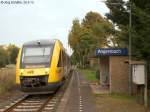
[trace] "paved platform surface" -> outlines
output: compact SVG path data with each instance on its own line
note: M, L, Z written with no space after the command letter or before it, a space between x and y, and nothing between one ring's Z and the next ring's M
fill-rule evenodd
M72 80L70 85L68 89L70 89L70 91L67 96L68 97L67 99L67 103L64 105L66 105L64 109L64 112L97 112L97 111L93 97L91 89L89 84L88 83L80 73L78 70L74 70L72 77Z
M90 86L94 94L110 94L109 87L108 86L104 86L92 84Z

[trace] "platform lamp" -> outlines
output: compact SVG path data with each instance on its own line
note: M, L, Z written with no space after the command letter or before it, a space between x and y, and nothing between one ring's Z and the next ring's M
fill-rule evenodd
M132 59L130 58L132 58L131 45L132 41L131 43L131 37L132 39L131 35L132 21L132 11L131 7L132 9L132 4L130 0L129 3L130 4L122 4L125 6L129 6L129 47L128 45L129 49L128 47L129 51L129 73L128 78L129 76L129 83L128 81L129 85L129 94L132 94L132 68L131 63ZM120 3L116 3L114 2L110 3L105 0L100 0L100 2L102 2L106 4L117 6L118 5L123 5Z

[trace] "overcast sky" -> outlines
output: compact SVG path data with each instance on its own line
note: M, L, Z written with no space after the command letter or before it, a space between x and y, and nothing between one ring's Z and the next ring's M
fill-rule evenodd
M32 0L35 2L32 4L6 4L0 3L0 44L7 44L12 43L18 45L16 46L21 46L24 42L32 40L35 40L43 38L50 39L56 38L61 40L66 48L68 47L67 42L68 37L68 33L70 29L72 24L72 20L75 18L83 19L87 12L91 11L95 11L100 13L100 14L104 16L106 12L108 12L109 11L105 5L104 3L100 2L102 0ZM8 0L2 0L5 1L10 1Z

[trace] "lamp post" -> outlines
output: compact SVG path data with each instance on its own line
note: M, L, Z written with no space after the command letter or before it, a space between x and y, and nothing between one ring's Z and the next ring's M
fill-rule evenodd
M129 5L129 44L128 42L129 46L128 45L129 49L128 47L129 51L129 72L128 76L129 80L128 82L129 88L128 86L129 90L129 94L132 94L132 68L131 64L132 58L132 52L130 51L132 51L131 47L132 41L131 31L132 25L132 8L131 10L132 6L131 2L130 1L128 7ZM112 3L114 2L110 3L106 1L100 1L106 3L107 4L116 6L119 5L123 5L120 3Z
M132 59L132 47L131 49L132 45L131 47L132 43L131 31L132 23L132 14L131 10L132 12L131 6L131 2L129 2L129 9L130 7L129 14L129 94L132 94L132 67L131 63Z

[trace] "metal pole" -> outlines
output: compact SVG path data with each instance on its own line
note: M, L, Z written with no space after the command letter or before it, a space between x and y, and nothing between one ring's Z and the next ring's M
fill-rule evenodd
M145 67L144 71L145 69L145 79L144 92L144 104L147 109L148 103L147 90L147 63L143 66Z
M129 94L132 94L132 68L131 64L132 60L132 45L131 47L132 41L131 33L132 23L132 15L131 2L129 2L129 9L130 7L129 14Z
M132 92L132 64L131 66L132 58L132 45L131 47L132 41L131 29L132 27L132 4L130 0L129 5L129 47L128 45L129 49L128 47L129 51L129 68L128 79L128 83L129 93L131 96ZM113 5L117 5L121 3L108 3L107 1L103 1L101 2L107 3Z

